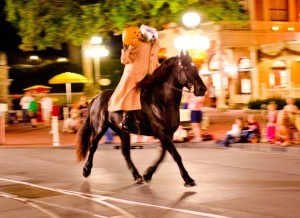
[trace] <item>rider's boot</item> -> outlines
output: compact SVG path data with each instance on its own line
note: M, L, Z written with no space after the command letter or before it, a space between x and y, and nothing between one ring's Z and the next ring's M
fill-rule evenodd
M120 122L120 127L121 127L123 131L129 131L129 112L125 111L123 113L123 119L121 123Z

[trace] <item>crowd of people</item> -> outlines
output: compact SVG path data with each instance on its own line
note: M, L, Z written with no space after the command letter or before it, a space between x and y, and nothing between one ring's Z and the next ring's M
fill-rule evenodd
M281 110L277 110L277 106L275 102L269 102L265 116L266 123L259 123L254 114L248 114L247 119L240 117L236 118L230 129L224 133L224 139L215 141L217 144L228 147L233 143L256 143L261 141L262 137L270 144L274 144L282 146L286 146L294 144L300 144L300 137L299 133L300 127L300 110L295 104L295 100L291 97L286 97L286 104ZM13 99L12 106L16 109L21 109L23 113L23 125L29 125L33 128L37 127L37 119L38 105L39 103L42 116L43 125L46 127L51 127L51 120L53 104L52 99L47 92L42 94L42 97L37 101L30 91L27 91L22 98L17 98L20 100ZM182 122L174 134L173 142L185 142L189 141L195 143L199 143L203 141L203 134L201 128L201 124L203 117L202 108L206 97L197 97L190 93L186 95L186 100L183 106L185 109L189 109L191 118L188 129ZM70 109L68 118L64 120L62 132L75 133L79 130L84 119L87 115L88 101L86 96L81 96L79 101L73 103ZM132 143L154 141L147 136L139 137L132 135ZM105 143L112 143L114 136L113 131L110 129L105 136ZM266 128L263 132L261 127Z
M12 102L12 109L15 111L22 110L22 115L20 119L24 126L31 126L32 128L36 128L38 124L38 113L40 113L40 118L43 123L44 127L50 127L50 133L52 133L51 126L51 118L53 114L53 99L50 97L48 92L39 93L38 101L35 96L31 91L26 91L21 98L14 98ZM69 110L68 116L64 120L62 132L74 133L78 131L81 125L83 120L87 115L88 102L87 97L83 95L80 97L79 101L73 103Z
M295 104L295 100L291 97L286 97L286 104L281 111L276 110L277 106L275 102L271 102L267 105L266 124L266 139L269 144L274 144L282 146L287 146L300 143L299 130L300 130L298 114L300 113L299 108ZM218 140L217 143L224 146L229 147L231 143L239 142L244 143L242 142L255 143L260 142L262 135L260 125L256 120L254 115L248 115L248 119L245 123L242 118L236 118L235 122L232 127L225 135L224 140Z

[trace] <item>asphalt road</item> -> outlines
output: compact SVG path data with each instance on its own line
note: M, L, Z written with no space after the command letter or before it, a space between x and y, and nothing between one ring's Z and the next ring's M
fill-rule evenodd
M134 183L120 150L105 148L96 152L91 176L87 179L82 176L83 163L76 163L74 148L0 148L0 218L28 217L32 218L55 217L113 217L172 218L211 217L215 218L228 217L248 218L273 217L292 218L300 216L299 204L300 200L300 156L283 153L276 153L254 152L240 149L186 148L178 148L184 163L190 175L198 185L194 187L184 187L178 168L169 154L154 175L151 183L138 185ZM153 148L132 150L132 157L135 164L141 173L150 165L157 155L157 149Z

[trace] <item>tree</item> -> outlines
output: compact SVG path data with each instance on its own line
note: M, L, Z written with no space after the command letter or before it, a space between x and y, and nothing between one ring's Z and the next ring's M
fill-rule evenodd
M7 20L17 28L18 32L22 39L22 43L19 47L23 50L43 50L49 47L57 49L61 48L62 43L70 43L74 45L82 45L83 41L88 39L93 35L98 34L108 37L110 32L120 34L126 25L134 25L147 24L161 30L163 25L172 22L178 22L183 12L191 8L199 12L204 20L218 21L223 20L245 20L247 18L237 0L142 0L138 1L134 0L56 0L6 0L6 4L5 8L7 15Z

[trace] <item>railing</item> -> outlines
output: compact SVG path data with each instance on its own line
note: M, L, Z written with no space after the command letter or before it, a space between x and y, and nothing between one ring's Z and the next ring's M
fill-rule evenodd
M214 25L218 25L218 29L221 30L243 31L251 31L249 30L258 31L272 31L272 26L273 28L275 26L279 28L278 32L283 31L283 32L290 31L295 32L300 31L300 23L298 22L278 21L244 21L246 22L240 21L237 21L233 22L221 22L217 24ZM205 27L203 27L204 31ZM205 28L209 28L209 25L208 27Z
M238 31L238 30L242 31L243 29L243 31L247 30L248 31L252 29L251 27L251 23L249 22L237 21L235 22L221 22L219 25L219 29L222 30L234 30Z
M286 98L288 96L295 97L300 96L300 88L262 88L262 93L263 99L270 98Z

